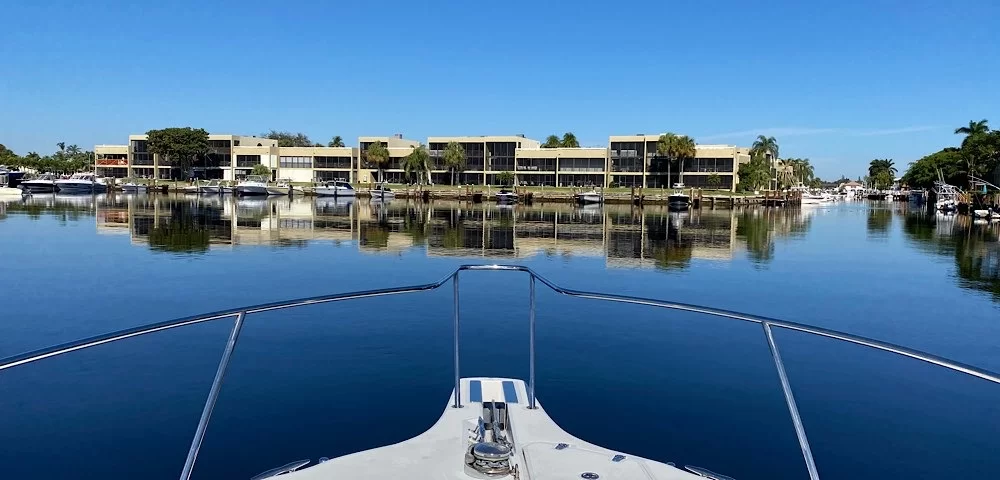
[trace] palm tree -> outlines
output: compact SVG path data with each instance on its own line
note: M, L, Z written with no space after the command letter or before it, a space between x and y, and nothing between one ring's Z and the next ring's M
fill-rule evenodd
M670 168L672 163L676 161L692 158L696 155L696 146L693 139L684 135L679 136L673 133L668 132L660 136L657 143L657 155L666 158L667 164L667 187L672 186L671 179ZM683 178L683 170L680 174L681 182ZM681 168L683 169L683 165L681 162Z
M384 143L377 141L370 144L367 148L365 152L367 160L376 166L378 171L379 180L384 182L384 170L389 162L389 153Z
M66 142L59 142L56 144L59 148L60 153L61 152L65 151Z
M541 146L541 148L556 148L562 146L562 142L558 136L554 135L549 135L546 140Z
M336 136L334 136L328 144L328 147L344 147L345 145L340 135Z
M457 173L465 169L466 163L466 153L463 147L458 142L449 142L444 150L442 157L445 165L452 173L452 185L456 185Z
M984 119L977 122L970 120L968 126L955 129L954 134L963 134L968 137L989 132L990 130L988 126L988 120Z
M417 184L423 184L425 177L429 180L428 174L430 167L430 156L425 146L421 144L420 146L414 147L412 152L403 159L402 166L405 176L412 181L415 176Z
M751 156L756 155L762 155L768 160L771 166L771 170L774 170L774 162L776 162L779 156L779 148L777 140L773 136L769 137L762 135L758 135L757 139L753 143L750 152ZM777 179L775 178L775 184Z
M74 144L75 145L71 145L66 148L66 153L69 155L75 155L81 153L81 150L79 146Z
M571 132L565 132L560 142L560 147L580 148L580 145L575 135Z

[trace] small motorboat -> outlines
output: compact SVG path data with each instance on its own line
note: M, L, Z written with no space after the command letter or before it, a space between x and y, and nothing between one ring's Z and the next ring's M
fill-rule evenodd
M124 193L143 193L148 191L148 185L139 183L134 179L126 178L122 184L121 183L121 188Z
M595 190L591 190L589 191L580 193L576 193L574 196L576 203L581 204L593 204L602 203L602 195Z
M236 194L241 196L258 195L269 195L268 186L263 177L258 175L249 175L242 181L238 183L235 189Z
M232 188L223 184L220 180L215 179L198 185L198 193L204 195L217 195L232 193Z
M300 195L304 194L304 189L292 185L290 179L278 179L275 185L268 185L267 190L269 195L285 195L290 196L294 194L298 194Z
M376 184L370 191L371 198L374 200L390 200L394 198L395 194L389 187L384 184Z
M35 178L20 182L23 189L31 193L53 193L59 190L55 183L58 177L55 174L47 173L38 176Z
M196 182L191 185L181 188L180 191L185 194L200 194L200 188L201 182Z
M323 182L315 187L314 191L317 196L328 197L355 197L355 189L351 184L345 181L333 181L331 182Z
M107 191L107 185L102 178L98 178L94 173L77 173L66 179L55 180L54 184L60 194L85 194L102 193Z
M674 210L685 210L689 208L691 204L691 199L689 195L682 193L673 193L668 196L668 208Z
M510 189L502 188L499 192L495 194L496 201L499 203L503 203L510 204L517 203L518 199L518 195Z

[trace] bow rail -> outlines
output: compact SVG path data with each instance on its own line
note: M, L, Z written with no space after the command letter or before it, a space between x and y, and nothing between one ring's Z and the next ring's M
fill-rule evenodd
M559 294L577 298L638 305L697 313L715 317L760 324L769 348L810 479L820 479L809 443L772 330L778 328L820 336L897 354L995 383L1000 385L1000 374L895 344L825 328L703 306L638 297L582 291L560 287L526 266L514 265L463 265L437 282L418 285L318 296L231 309L150 324L91 337L29 352L0 360L0 371L91 347L181 327L229 318L235 319L179 479L189 480L216 403L245 319L249 314L342 301L436 290L449 282L453 283L454 319L454 361L455 391L453 408L461 408L459 336L460 328L459 273L463 271L506 271L527 273L529 277L529 357L528 406L535 409L535 287L537 281Z

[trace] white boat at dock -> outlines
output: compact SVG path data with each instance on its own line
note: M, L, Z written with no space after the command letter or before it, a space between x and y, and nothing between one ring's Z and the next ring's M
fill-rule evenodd
M278 179L275 184L267 186L267 191L269 195L273 195L290 196L296 194L300 195L304 194L304 189L301 187L293 186L290 179Z
M326 197L354 197L356 193L354 188L349 182L337 180L339 181L330 181L317 184L314 191L317 196Z
M241 196L262 195L269 195L268 186L263 177L258 175L250 175L238 183L235 189L236 194Z
M394 198L396 194L386 185L382 184L378 184L370 189L371 200L390 200Z
M219 180L215 179L198 184L198 193L204 195L220 195L232 193L232 188Z
M685 210L689 208L691 204L691 198L688 194L680 193L671 193L668 197L668 208L675 210Z
M498 203L509 204L513 204L518 202L518 194L508 188L501 188L500 191L495 194L495 198Z
M102 193L107 191L107 185L103 179L99 178L94 173L77 173L66 179L55 180L54 183L59 193L66 194L85 194Z
M591 190L586 192L576 193L574 196L574 200L579 204L593 204L602 203L603 199L601 194L595 190Z
M147 192L149 188L147 184L139 183L134 179L126 178L121 185L121 190L125 193L140 193Z
M50 173L46 173L31 179L20 182L23 189L31 193L54 193L59 190L56 184L57 176Z

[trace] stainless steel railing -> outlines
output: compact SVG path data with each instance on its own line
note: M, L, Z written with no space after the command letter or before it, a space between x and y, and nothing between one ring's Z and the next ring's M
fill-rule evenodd
M573 290L558 286L527 267L514 265L464 265L437 282L419 285L337 294L264 304L172 320L128 329L88 338L26 353L0 360L0 371L75 351L156 332L227 318L235 319L180 476L180 480L189 480L216 403L245 319L250 314L333 302L436 290L451 281L453 285L454 319L454 363L455 397L453 408L461 408L460 383L460 332L459 273L463 271L500 271L523 272L529 274L529 359L528 408L536 408L535 385L535 283L539 282L558 294L584 299L641 305L652 307L691 312L717 317L760 324L772 357L810 479L818 480L819 476L808 440L772 329L779 328L821 336L901 355L1000 384L999 374L898 345L833 330L758 316L688 304L635 297Z

